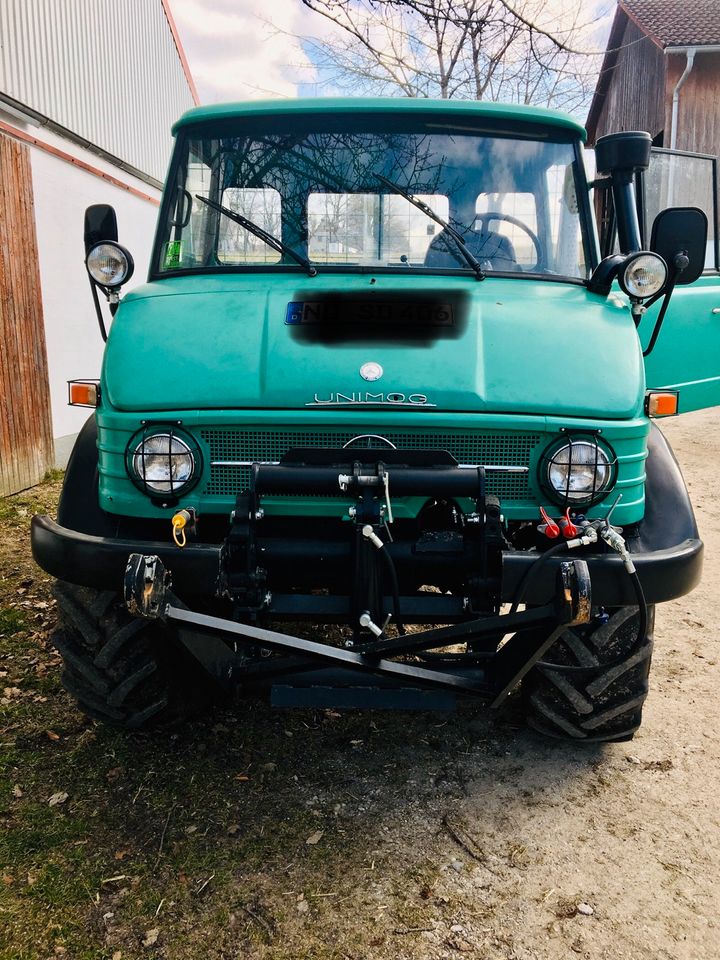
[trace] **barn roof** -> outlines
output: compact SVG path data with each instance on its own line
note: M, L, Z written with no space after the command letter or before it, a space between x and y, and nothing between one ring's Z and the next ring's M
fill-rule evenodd
M586 124L590 141L594 141L596 128L617 61L628 21L632 20L645 35L662 50L675 47L720 45L720 14L717 0L685 0L681 10L675 0L619 0L598 81Z
M720 11L717 0L686 0L680 7L675 0L620 0L619 5L638 26L662 47L675 46L708 45L720 44Z

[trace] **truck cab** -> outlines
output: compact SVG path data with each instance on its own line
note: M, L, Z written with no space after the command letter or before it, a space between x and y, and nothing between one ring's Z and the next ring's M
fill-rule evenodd
M192 110L179 119L147 283L120 297L132 258L119 244L108 209L90 209L85 248L94 291L107 295L113 316L92 414L69 465L57 520L34 518L33 547L37 561L57 578L68 685L85 709L130 727L161 718L178 702L180 660L202 664L221 686L268 694L281 705L358 705L358 676L371 705L447 705L449 698L473 695L498 707L520 686L529 722L550 735L586 740L627 739L640 723L652 647L653 605L690 591L701 575L702 547L679 470L654 418L720 402L719 328L689 291L702 270L708 219L695 207L662 211L647 239L637 217L635 185L649 161L649 136L622 133L597 146L601 176L591 185L584 165L584 129L565 114L535 108L453 101L318 99L219 105ZM126 695L127 677L103 666L129 623L145 674ZM601 256L591 186L613 196L618 248ZM310 640L269 629L284 621L337 624L330 641ZM683 308L681 324L668 306L682 286L702 309ZM158 653L159 636L171 631L180 651L176 662ZM112 615L92 613L102 592L116 595ZM143 692L149 675L165 677L162 696ZM91 687L85 663L111 692ZM446 625L408 633L406 625Z

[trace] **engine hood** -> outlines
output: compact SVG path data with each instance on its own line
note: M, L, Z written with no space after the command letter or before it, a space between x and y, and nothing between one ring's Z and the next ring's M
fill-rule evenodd
M140 286L124 297L112 326L103 363L104 398L114 409L141 412L192 409L394 409L561 415L615 419L631 418L643 408L644 378L642 358L631 314L619 297L601 298L577 284L542 280L489 278L484 281L428 276L321 275L311 278L294 273L174 277Z

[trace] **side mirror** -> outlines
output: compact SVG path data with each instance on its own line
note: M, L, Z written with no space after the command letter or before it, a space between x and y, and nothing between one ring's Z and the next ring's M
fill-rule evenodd
M86 257L92 247L103 241L117 242L118 238L117 218L113 207L106 204L96 204L88 207L85 212L84 225L84 243Z
M658 214L654 221L651 236L650 249L664 258L669 268L671 280L677 285L691 284L702 274L705 265L708 224L707 216L701 209L693 207L666 208Z

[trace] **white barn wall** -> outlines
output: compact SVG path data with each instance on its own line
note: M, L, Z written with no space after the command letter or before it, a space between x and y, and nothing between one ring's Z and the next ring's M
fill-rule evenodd
M0 92L28 107L140 171L159 180L163 177L166 157L171 145L170 127L180 114L195 104L161 0L0 0Z
M174 26L168 0L0 0L0 120L6 125L3 134L23 133L119 180L143 194L159 200L158 185L165 175L172 143L170 125L198 99ZM84 264L83 217L86 206L96 203L111 203L117 211L120 240L135 256L135 276L126 289L145 281L158 209L157 205L29 143L51 397L51 410L57 463L62 466L89 411L67 406L67 379L99 377L103 350Z
M135 274L123 293L146 280L158 210L157 206L35 147L31 147L31 159L49 372L53 427L57 465L63 466L67 461L74 439L91 411L67 406L67 383L69 379L99 377L104 346L99 331L84 263L83 222L85 207L97 203L108 203L116 208L120 242L129 249L135 259ZM104 171L143 192L159 199L160 193L148 185L46 130L28 129L32 135ZM101 296L107 326L110 322L107 306Z

